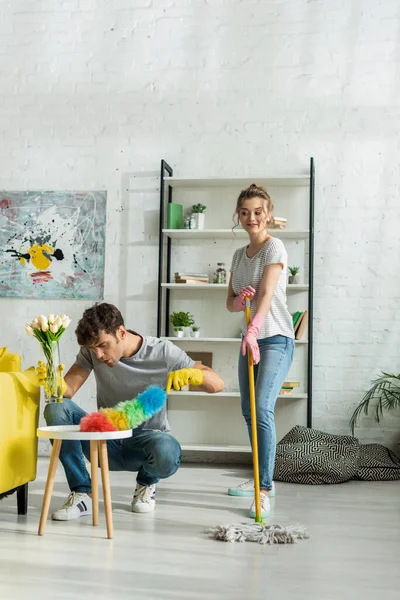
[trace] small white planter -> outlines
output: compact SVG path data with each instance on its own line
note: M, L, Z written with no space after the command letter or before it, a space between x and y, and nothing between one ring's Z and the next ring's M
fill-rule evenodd
M191 335L192 338L199 338L200 336L200 331L191 331L190 335Z
M183 330L178 330L174 329L174 333L175 337L180 338L181 338L185 335L184 334Z
M203 213L193 213L192 215L194 223L194 228L199 230L203 230L204 228L205 218L205 214Z
M299 276L296 275L296 276L289 275L288 279L288 283L291 284L298 284L300 283L300 279Z

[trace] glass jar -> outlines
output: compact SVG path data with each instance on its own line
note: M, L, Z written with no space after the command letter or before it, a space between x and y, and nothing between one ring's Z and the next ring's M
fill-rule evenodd
M226 284L227 282L227 275L225 265L225 263L220 262L222 263L217 263L217 269L215 275L215 282L219 284Z

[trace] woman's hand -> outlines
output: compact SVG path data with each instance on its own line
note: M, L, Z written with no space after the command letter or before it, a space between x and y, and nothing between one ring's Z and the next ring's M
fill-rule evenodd
M252 301L257 291L251 286L246 286L241 289L239 293L234 299L232 304L234 311L239 312L245 310L245 303L246 297L249 297L250 301Z

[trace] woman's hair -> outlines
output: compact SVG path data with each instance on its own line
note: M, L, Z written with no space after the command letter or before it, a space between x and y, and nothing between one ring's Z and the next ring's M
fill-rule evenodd
M273 224L273 217L272 215L274 207L271 199L267 191L264 187L256 185L257 184L253 183L247 188L242 190L239 195L237 201L236 208L232 218L234 222L234 228L239 225L239 212L242 207L244 201L248 199L257 198L261 198L264 200L264 204L263 209L265 213L270 215L267 225Z
M79 346L86 346L98 343L100 335L102 331L114 335L116 338L116 333L120 326L125 324L120 311L114 305L106 303L101 303L93 306L84 311L75 331Z

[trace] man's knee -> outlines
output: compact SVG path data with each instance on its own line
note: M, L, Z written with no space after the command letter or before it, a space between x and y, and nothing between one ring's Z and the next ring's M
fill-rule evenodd
M154 449L154 459L156 467L160 477L169 477L175 473L178 470L180 463L182 451L179 443L175 438L168 434L164 434L158 437Z
M69 409L69 404L72 402L68 399L64 399L62 403L50 403L46 405L44 412L44 417L48 426L61 425L66 425L73 424L71 413Z

